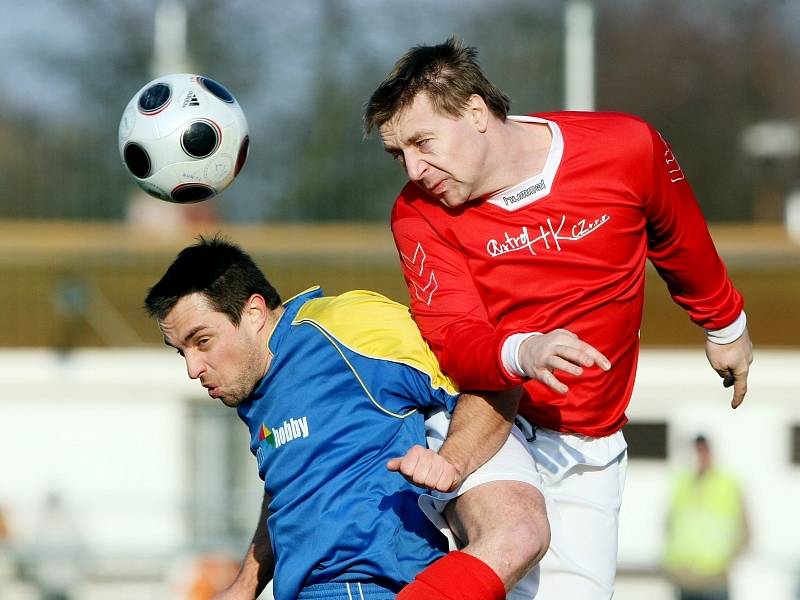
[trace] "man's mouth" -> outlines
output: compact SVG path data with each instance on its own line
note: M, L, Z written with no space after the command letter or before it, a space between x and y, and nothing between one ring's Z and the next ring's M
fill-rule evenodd
M439 195L443 193L446 187L446 179L442 179L437 183L429 189L429 192L434 195Z

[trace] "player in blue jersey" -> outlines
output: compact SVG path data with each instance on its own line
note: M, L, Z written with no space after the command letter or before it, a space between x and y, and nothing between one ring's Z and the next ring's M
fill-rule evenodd
M459 395L423 341L406 308L372 292L355 291L328 298L316 287L284 302L248 255L227 241L202 240L183 250L145 299L146 309L157 320L165 341L185 359L189 378L198 379L211 396L236 409L250 431L250 445L266 488L261 518L239 575L225 598L255 598L273 576L275 600L323 598L389 600L403 588L401 598L500 599L543 556L549 539L530 540L547 526L540 493L533 487L537 476L481 485L460 498L450 517L458 522L460 510L483 510L484 505L462 501L475 491L505 499L509 490L531 500L527 506L497 504L485 514L488 527L462 534L470 541L463 550L448 553L445 540L417 505L423 489L410 481L447 491L465 479L447 459L447 446L458 448L459 421L484 414L492 424L484 432L488 454L472 457L471 471L501 447L505 450L516 438L507 438L518 398L497 398L493 406L477 396ZM424 411L453 411L451 434L439 454L425 449Z

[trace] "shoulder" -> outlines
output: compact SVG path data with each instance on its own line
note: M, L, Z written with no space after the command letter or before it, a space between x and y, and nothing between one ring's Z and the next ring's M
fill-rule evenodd
M419 241L438 241L447 229L453 224L455 219L464 213L465 206L453 209L443 205L413 183L409 182L398 197L393 207L390 222L390 228L397 244L401 244L403 240L411 241L415 244Z
M648 122L636 115L620 112L558 112L537 115L557 123L564 138L566 146L573 149L582 148L596 156L604 156L609 159L624 161L628 159L636 161L653 159L654 141L658 134Z
M336 296L328 296L312 299L305 303L297 313L292 322L296 323L305 320L317 320L321 322L349 322L355 319L368 322L375 320L375 316L384 317L390 315L396 317L401 315L408 316L408 308L376 292L365 290L353 290Z
M294 318L291 324L311 323L345 346L358 353L380 358L390 356L400 339L414 345L421 337L410 315L408 308L378 293L365 290L354 290L335 296L324 297L311 300L303 305Z
M437 208L437 202L411 181L408 181L396 198L393 207L391 215L391 222L394 226L395 222L402 219L412 217L418 217L425 212L431 207Z
M308 302L299 310L292 325L311 324L321 331L331 342L363 357L405 365L427 374L434 380L436 386L455 390L455 385L440 373L436 359L423 339L407 307L375 292L363 290L354 290L340 295L315 299Z
M563 112L543 113L535 116L555 122L566 134L594 136L599 134L613 139L626 140L634 139L650 140L653 128L647 121L637 115L621 112L596 112L562 111Z
M648 122L638 115L623 112L611 111L557 111L555 112L537 113L532 116L552 121L563 127L576 128L599 129L647 130L650 126Z

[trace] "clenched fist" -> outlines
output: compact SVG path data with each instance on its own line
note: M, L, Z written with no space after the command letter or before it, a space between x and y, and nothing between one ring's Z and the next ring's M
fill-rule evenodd
M387 464L388 470L400 472L409 481L417 485L442 492L448 492L454 490L461 483L463 476L454 466L438 453L419 445L413 445L405 456L390 459Z

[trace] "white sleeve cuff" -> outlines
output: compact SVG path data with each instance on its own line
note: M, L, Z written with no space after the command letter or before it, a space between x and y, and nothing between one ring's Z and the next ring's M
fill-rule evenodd
M719 330L706 330L707 338L711 342L722 345L732 343L742 335L746 327L746 316L743 310L735 321L729 325Z
M501 359L504 367L510 375L520 377L527 377L521 366L519 359L519 350L522 343L525 339L534 335L541 335L541 332L530 332L526 333L518 333L510 335L503 343L501 350Z

